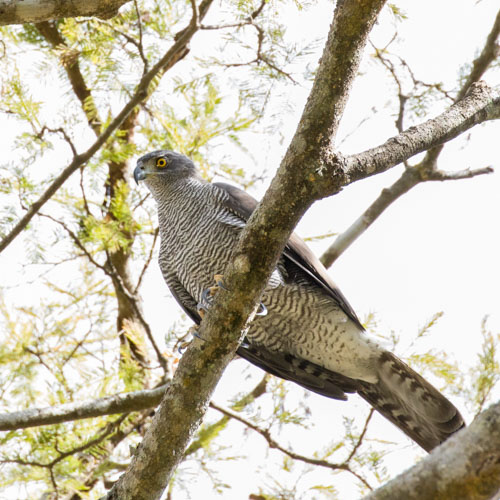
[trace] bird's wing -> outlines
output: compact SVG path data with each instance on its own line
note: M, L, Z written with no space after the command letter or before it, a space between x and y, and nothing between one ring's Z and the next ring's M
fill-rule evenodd
M311 280L323 288L335 301L349 318L362 330L364 330L356 314L342 293L328 274L326 269L298 235L293 232L283 252L286 268L291 274L292 280L297 272L305 273ZM258 204L257 200L244 191L236 187L223 183L215 183L213 184L223 190L228 196L226 203L226 207L231 211L246 221L248 220ZM295 264L295 270L293 264Z
M185 288L175 274L169 271L167 267L164 265L164 261L160 258L160 267L163 276L172 295L183 310L196 324L200 324L201 318L197 309L197 302Z
M263 346L250 344L245 338L237 350L237 354L246 360L271 374L287 380L292 381L313 392L334 399L346 401L347 397L345 393L357 392L361 387L359 381L349 378L326 369L318 365L287 353L267 350Z

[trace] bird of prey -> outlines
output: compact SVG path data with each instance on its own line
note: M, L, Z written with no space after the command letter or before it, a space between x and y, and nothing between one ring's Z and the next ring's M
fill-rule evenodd
M357 393L377 410L428 452L465 425L460 413L439 391L402 361L368 337L354 311L320 262L297 235L292 234L266 287L261 300L268 314L255 317L236 354L272 374L294 382L311 391L334 399L347 400L346 393ZM164 278L172 294L192 320L199 324L201 319L198 307L206 297L204 293L213 283L214 275L223 273L230 261L240 233L258 202L244 191L224 183L209 183L202 179L193 162L185 156L169 150L159 150L144 155L138 161L133 175L136 181L144 181L157 203L161 241L159 263Z

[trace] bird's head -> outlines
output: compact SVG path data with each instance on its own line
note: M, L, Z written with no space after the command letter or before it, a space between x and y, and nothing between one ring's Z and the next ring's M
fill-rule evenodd
M133 172L134 178L137 183L140 181L145 180L149 188L153 191L156 186L163 186L166 184L171 184L177 180L195 176L198 176L197 170L193 162L185 156L179 153L168 150L158 150L147 154L138 159L136 167Z

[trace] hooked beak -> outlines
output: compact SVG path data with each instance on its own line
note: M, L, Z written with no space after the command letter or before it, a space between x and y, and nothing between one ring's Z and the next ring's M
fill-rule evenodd
M144 169L140 163L138 163L138 164L134 170L133 175L136 183L137 185L139 181L144 180L147 176L146 171L145 173Z

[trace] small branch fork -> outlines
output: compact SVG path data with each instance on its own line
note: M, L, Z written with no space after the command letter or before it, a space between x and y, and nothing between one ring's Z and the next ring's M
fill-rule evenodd
M417 185L423 182L467 179L493 172L493 167L488 167L451 172L447 172L437 168L437 161L443 146L438 145L426 155L418 165L410 166L404 159L405 170L400 178L391 186L383 190L379 196L349 228L337 237L330 247L323 254L320 260L326 267L330 267L350 245L366 231L385 210L401 196ZM500 35L500 11L499 11L480 55L474 60L470 73L454 99L455 103L460 102L480 79L500 53L500 46L498 42ZM385 49L380 51L374 47L378 58L391 74L397 85L400 105L396 123L397 130L402 134L405 105L410 96L403 92L402 85L390 60L383 56ZM402 64L410 73L414 86L422 85L430 86L417 80L406 62L401 60Z
M200 29L205 30L213 30L241 28L248 26L252 26L257 31L257 48L255 58L249 61L233 63L218 63L224 67L237 67L246 66L263 63L276 72L285 77L295 84L297 83L290 74L284 71L271 61L263 52L263 46L265 38L265 31L255 22L256 18L260 15L266 4L266 0L262 0L258 8L249 15L245 20L241 22L218 25L200 25Z

